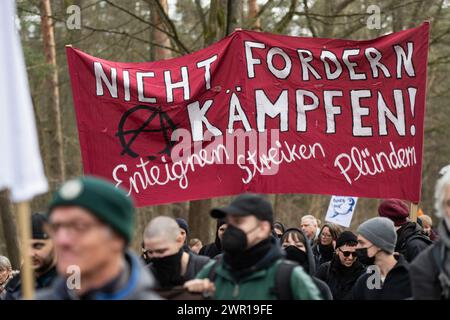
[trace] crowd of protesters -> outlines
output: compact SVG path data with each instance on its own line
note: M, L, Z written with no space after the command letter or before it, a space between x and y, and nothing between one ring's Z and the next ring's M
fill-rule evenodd
M64 183L55 193L46 213L34 213L31 218L32 238L29 243L37 299L75 300L158 299L207 299L354 300L450 299L450 169L438 179L435 190L435 216L441 219L435 230L431 216L421 214L416 222L409 219L410 209L404 201L396 199L382 200L378 208L378 216L361 223L354 233L330 222L323 223L313 215L305 215L297 221L275 222L272 205L265 196L248 193L239 195L227 206L213 209L210 214L217 222L214 242L205 245L199 238L189 239L189 225L184 219L159 216L149 222L142 236L141 258L129 249L134 227L134 209L132 201L122 190L101 179L90 177L77 178ZM22 299L21 272L13 269L7 257L0 256L0 300Z

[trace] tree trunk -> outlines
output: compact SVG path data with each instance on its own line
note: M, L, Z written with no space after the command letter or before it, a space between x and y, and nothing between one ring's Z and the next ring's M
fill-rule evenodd
M240 24L239 18L240 16L240 11L238 10L242 9L242 8L241 4L242 0L227 0L227 16L225 33L224 37L232 33Z
M214 240L213 237L212 230L215 230L215 220L211 218L209 214L211 210L212 204L212 199L202 200L190 201L189 207L188 222L190 230L189 239L196 238L201 239L203 243L209 243Z
M189 210L189 216L190 238L199 238L205 243L209 243L214 239L216 222L209 216L212 206L212 200L210 199L202 200L190 201ZM211 0L210 5L208 28L208 32L205 41L207 46L216 40L216 36L221 34L220 30L220 18L219 22L215 19L220 17L223 8L222 3L218 0ZM223 35L226 36L233 31L239 24L239 20L238 18L241 14L242 7L240 4L241 0L227 0L226 5L226 21L223 30L226 34Z
M171 50L162 47L170 47L170 40L166 33L156 29L157 28L152 28L151 35L151 41L159 46L152 45L150 50L151 60L158 60L171 58ZM151 15L152 23L161 29L165 29L163 21L159 14L156 3L153 3L151 7ZM168 0L158 0L161 6L166 14L168 13Z
M46 80L48 91L48 102L47 106L50 106L47 112L48 118L48 125L45 139L47 140L48 149L45 154L50 158L44 162L46 166L47 176L49 178L50 188L54 189L56 185L65 180L65 173L63 149L63 140L61 118L58 73L56 59L56 55L54 34L54 30L51 17L52 16L50 0L41 0L40 6L41 24L41 29L46 63L52 67Z
M3 232L6 245L7 255L12 265L14 270L20 269L20 260L21 262L19 245L16 226L15 218L12 211L7 190L0 191L0 215L3 228Z

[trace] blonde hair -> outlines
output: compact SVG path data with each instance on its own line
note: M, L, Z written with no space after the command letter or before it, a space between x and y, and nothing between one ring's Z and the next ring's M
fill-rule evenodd
M192 246L190 247L197 245L199 242L201 245L201 240L197 238L194 238L189 241L189 246Z
M420 216L417 217L422 221L422 225L424 223L429 226L431 227L432 225L432 220L430 216L424 214Z

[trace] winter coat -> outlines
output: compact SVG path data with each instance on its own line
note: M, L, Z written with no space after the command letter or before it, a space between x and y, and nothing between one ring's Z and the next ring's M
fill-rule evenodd
M450 299L450 232L444 221L438 227L440 237L438 241L417 256L411 264L410 266L410 270L412 285L413 298L422 300L439 299Z
M14 278L10 280L5 288L4 300L16 300L21 299L22 295L22 287L21 276L19 272ZM57 277L56 267L52 267L52 268L42 275L36 278L35 283L35 289L37 290L46 288L50 286Z
M396 257L398 260L396 265L390 270L381 286L377 288L376 285L377 285L376 281L372 281L369 277L375 277L374 272L370 273L369 272L365 273L359 277L352 291L352 299L357 300L398 300L409 299L412 297L410 276L409 271L409 265L405 258L401 255Z
M139 258L129 251L125 253L125 259L126 263L125 268L118 277L98 289L92 290L84 294L80 297L76 295L75 291L68 288L65 278L58 276L53 283L51 287L37 292L36 296L36 300L153 300L161 298L153 292L154 278L141 262Z
M427 236L423 234L421 227L417 223L409 222L404 224L401 228L397 230L397 242L396 246L395 251L403 255L406 259L409 262L413 261L415 257L423 251L433 243Z
M216 234L215 241L202 247L199 252L199 255L202 255L207 256L212 259L214 258L218 255L222 253L222 247L220 239L218 235L219 228L224 224L225 224L225 222L222 218L217 221L216 230Z
M365 273L365 267L357 260L353 263L351 267L346 267L342 265L337 255L335 255L332 260L321 265L318 269L315 275L318 278L324 281L329 287L335 300L347 300L352 298L352 290L356 282L361 275Z
M215 267L215 275L214 282L216 289L214 298L218 300L273 300L278 298L273 290L275 283L275 277L277 269L282 261L283 253L276 242L272 241L270 250L254 265L250 267L246 275L237 280L230 267L226 264L225 259L208 263L200 272L196 277L200 279L209 278L210 272L213 265L217 263ZM316 286L309 275L300 266L296 266L292 271L290 282L290 286L292 291L292 295L295 300L320 300L320 294Z
M184 278L187 282L189 280L195 279L196 276L207 263L211 260L209 257L203 256L198 255L190 251L189 256L189 260Z
M333 257L334 253L334 249L332 245L324 247L322 246L318 243L316 243L312 248L312 252L314 256L316 267L317 268L324 263L328 262L329 260L330 262Z

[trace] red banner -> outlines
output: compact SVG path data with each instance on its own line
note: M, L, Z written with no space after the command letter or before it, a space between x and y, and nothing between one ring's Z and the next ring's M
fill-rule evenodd
M67 53L85 173L104 177L127 190L139 206L231 195L249 191L261 193L301 193L351 195L360 197L397 198L418 202L420 198L429 25L425 22L420 27L399 32L368 41L358 41L295 37L239 30L207 48L182 57L154 62L136 63L113 62L94 57L70 46Z

